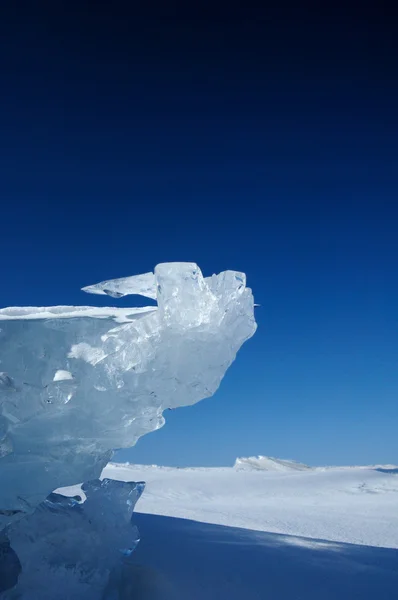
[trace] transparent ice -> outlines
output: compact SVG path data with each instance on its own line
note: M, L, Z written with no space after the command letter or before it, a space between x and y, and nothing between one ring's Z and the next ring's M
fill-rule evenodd
M163 426L163 410L195 403L213 394L242 344L255 333L253 298L243 273L226 271L205 279L195 263L164 263L158 265L153 273L111 281L87 287L86 291L120 296L138 293L157 298L157 306L144 308L54 307L21 307L0 309L0 529L34 510L55 489L98 478L114 449L133 446L140 436Z
M164 425L164 409L192 404L213 394L240 347L255 331L253 298L242 273L228 271L205 279L197 265L190 263L166 263L158 265L153 273L104 282L83 289L88 292L118 297L137 293L157 300L157 305L144 308L56 307L14 307L0 310L0 573L6 573L2 588L9 599L114 598L122 556L128 557L138 541L138 533L130 524L133 509L144 485L97 479L115 449L134 445L141 436ZM84 502L51 492L58 488L83 482L90 482L83 485Z
M7 599L36 600L72 599L76 600L106 598L108 592L110 599L117 588L118 571L123 559L130 556L139 540L138 530L131 522L134 507L144 488L144 483L129 483L106 479L92 481L83 485L84 501L79 497L67 497L54 492L28 516L6 528L5 533L20 562L18 584L2 596Z

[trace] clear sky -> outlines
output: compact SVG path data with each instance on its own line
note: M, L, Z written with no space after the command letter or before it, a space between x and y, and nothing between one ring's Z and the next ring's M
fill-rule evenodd
M229 465L240 455L266 454L315 464L398 463L398 339L397 334L398 190L398 49L390 16L362 10L357 14L307 13L285 7L280 11L239 13L232 1L226 13L202 4L197 13L167 13L151 4L151 15L135 3L77 2L9 3L0 17L0 50L2 74L0 101L1 305L108 304L109 298L89 297L79 291L82 286L103 280L152 270L159 261L196 261L206 275L226 269L245 270L257 302L258 332L242 349L215 396L193 407L167 413L166 427L142 439L134 449L119 454L124 461L178 465Z

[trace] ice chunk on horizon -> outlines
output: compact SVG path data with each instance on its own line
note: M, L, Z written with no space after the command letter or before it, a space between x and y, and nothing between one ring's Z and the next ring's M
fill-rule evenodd
M11 521L29 513L55 489L97 478L111 457L114 449L130 447L143 435L164 425L163 411L168 408L191 405L214 394L240 347L256 330L253 297L242 273L228 271L205 279L195 263L162 263L155 268L154 276L158 306L142 309L79 307L12 308L0 310L1 329L0 334L0 530ZM125 278L136 282L132 285L111 287L111 291L137 290L138 278ZM146 273L143 280L150 283Z

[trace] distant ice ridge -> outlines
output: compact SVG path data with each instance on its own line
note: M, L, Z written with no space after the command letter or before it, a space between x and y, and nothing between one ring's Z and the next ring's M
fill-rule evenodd
M56 307L21 307L0 309L0 529L12 521L32 512L54 489L97 478L111 457L113 449L133 446L141 436L162 426L164 409L193 404L215 392L240 347L256 331L253 298L243 273L228 271L204 279L198 266L192 263L165 263L157 266L153 273L105 282L84 288L88 292L107 294L116 297L128 294L140 294L157 298L157 307L136 308Z
M271 471L300 471L311 470L311 467L301 463L291 460L286 460L259 455L259 456L243 458L237 458L234 467L237 470L248 470Z
M113 598L124 563L131 555L139 540L138 530L131 522L134 507L144 488L144 483L131 483L106 479L92 481L83 485L84 501L79 497L68 497L54 492L29 515L6 528L2 547L9 542L8 553L11 558L17 555L19 563L10 559L7 576L13 583L19 575L17 585L1 596L6 600L47 600L62 599L87 600ZM0 580L0 592L6 588Z

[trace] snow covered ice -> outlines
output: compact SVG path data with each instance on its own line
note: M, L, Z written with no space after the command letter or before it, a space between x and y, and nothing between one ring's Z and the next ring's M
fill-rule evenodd
M394 600L397 596L398 577L397 562L398 536L398 468L394 465L359 467L325 467L296 469L297 462L268 458L266 468L258 469L256 464L240 469L231 467L183 468L110 464L105 468L103 476L121 479L141 478L146 480L146 490L138 504L134 519L140 529L141 541L131 558L136 568L129 571L136 594L129 597L145 600L361 600Z
M119 297L130 294L138 294L157 299L157 305L144 308L54 307L16 307L0 309L0 530L7 526L23 528L23 523L15 525L18 520L32 514L33 522L48 496L54 489L96 479L110 459L115 448L132 447L141 436L164 425L163 410L191 404L214 394L240 347L256 330L253 297L242 272L227 271L204 279L198 266L192 263L165 263L157 266L152 273L105 282L84 288L88 292Z
M398 469L392 465L361 467L310 467L302 464L299 470L296 462L268 457L262 457L267 464L267 469L258 469L256 464L250 465L250 458L237 458L237 464L246 463L246 468L226 467L177 468L142 465L129 465L110 463L103 471L103 477L125 480L141 479L146 481L146 491L138 505L139 512L188 519L214 524L294 536L298 544L298 538L310 540L323 540L392 548L398 548ZM79 490L73 488L67 493L76 494Z

